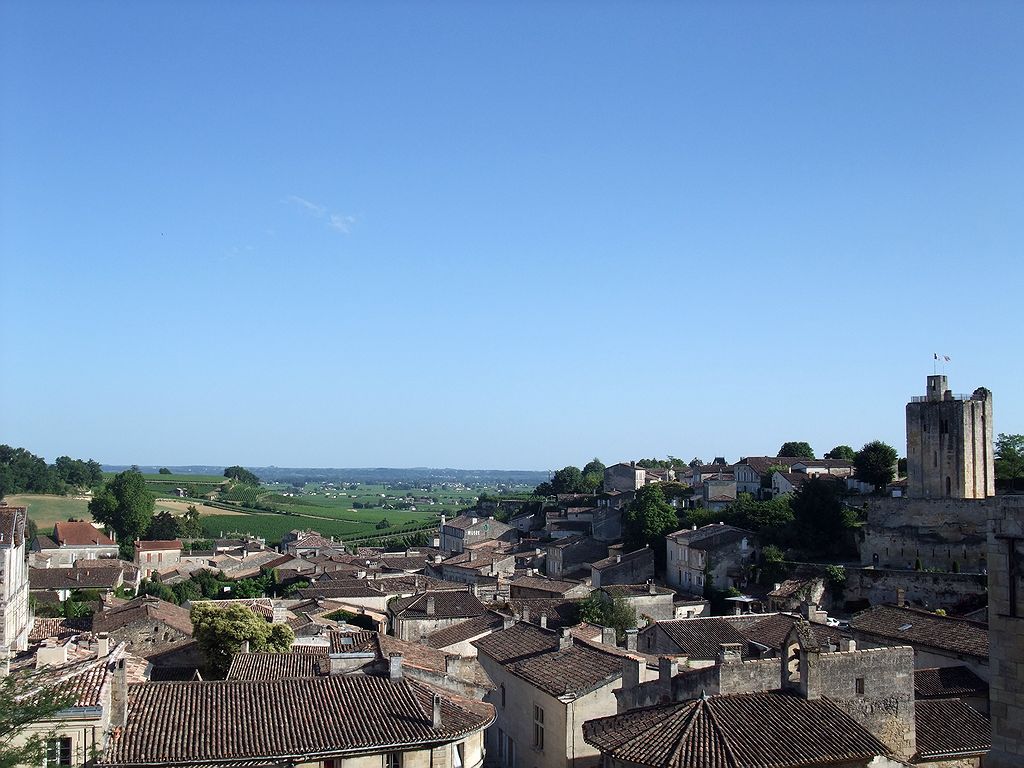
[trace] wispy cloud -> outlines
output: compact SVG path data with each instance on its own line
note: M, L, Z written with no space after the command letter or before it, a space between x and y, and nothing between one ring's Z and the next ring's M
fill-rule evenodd
M324 220L327 226L333 230L346 235L351 233L352 227L357 223L357 217L353 215L331 212L324 206L296 195L289 195L284 201L298 206L316 218Z

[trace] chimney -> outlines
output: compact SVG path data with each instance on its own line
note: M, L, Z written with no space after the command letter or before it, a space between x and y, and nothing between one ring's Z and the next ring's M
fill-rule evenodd
M109 635L105 632L97 633L97 658L104 658L109 655L110 644L109 639Z
M616 556L616 563L620 563L622 559L622 558L621 554L617 555Z
M250 654L250 641L247 639L243 640L239 652L245 654Z
M476 554L475 550L470 549L472 550L469 550L469 562L475 562L476 558Z
M401 679L403 675L402 665L403 657L401 653L391 653L389 656L389 667L388 676L390 681L397 681Z
M733 664L742 662L741 644L737 643L723 643L719 645L718 664Z
M471 520L471 524L475 525L476 524L478 523L478 518L476 517L472 517Z
M435 612L435 599L433 595L428 595L426 598L426 616L433 616Z
M899 607L906 607L906 589L901 587L896 589L896 605Z
M434 693L432 701L432 728L440 728L442 724L441 709L441 704L442 700L440 695Z
M601 632L601 643L607 645L614 647L617 646L615 629L610 627L602 627Z
M530 611L528 607L523 607L521 617L523 621L529 623L530 619Z
M637 650L638 630L637 628L630 628L625 630L625 646L626 650L635 652Z
M125 660L121 657L115 664L112 676L111 696L110 727L115 728L123 728L126 724L127 719L128 697L127 672Z
M573 638L569 628L562 628L559 638L559 650L565 650L572 647L573 643Z
M658 658L659 684L667 693L671 694L671 687L672 679L676 673L676 662L673 658L666 656L662 656Z
M514 616L504 616L503 619L503 624L502 629L505 630L509 629L516 624L516 620Z
M440 517L440 525L443 526L446 524L446 515L442 514Z
M287 622L288 612L286 608L281 600L274 600L272 603L272 623L277 624L282 624Z
M657 588L653 580L648 580L648 591L650 595L657 595Z
M442 556L439 554L435 554L433 557L433 563L438 564L442 562Z
M641 670L644 663L641 659L631 656L627 656L623 658L622 689L626 690L634 688L639 685L641 676Z
M546 629L547 627L547 613L541 613L539 621L540 627Z
M851 638L839 638L839 650L842 652L849 652L856 651L857 649L855 640Z

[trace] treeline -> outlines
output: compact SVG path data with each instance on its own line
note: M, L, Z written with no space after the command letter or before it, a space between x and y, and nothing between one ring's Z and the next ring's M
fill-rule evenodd
M93 460L73 459L67 456L58 457L53 465L48 465L45 460L23 448L15 448L8 445L0 445L0 497L10 494L31 493L65 494L76 488L91 488L100 485L104 479L101 465Z

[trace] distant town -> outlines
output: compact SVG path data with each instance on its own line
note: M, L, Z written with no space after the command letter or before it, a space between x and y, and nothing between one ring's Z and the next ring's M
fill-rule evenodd
M906 404L906 445L833 445L819 457L807 442L786 441L775 456L591 459L551 472L438 469L297 469L237 466L115 466L63 456L50 462L22 448L0 446L0 683L3 765L369 768L794 768L798 766L1000 768L1024 763L1024 435L996 432L992 393L983 387L955 395L945 375L933 374Z

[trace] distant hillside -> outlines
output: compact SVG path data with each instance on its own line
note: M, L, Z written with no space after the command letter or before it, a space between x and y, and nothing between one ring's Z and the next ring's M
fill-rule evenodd
M484 470L440 468L312 468L246 467L265 482L355 482L373 484L408 483L421 484L460 483L471 486L523 485L534 486L549 479L549 473L542 471L516 470ZM176 475L221 475L225 467L205 465L175 466L162 465L167 467ZM103 465L104 471L116 472L129 468L122 465ZM139 466L143 473L157 473L160 466Z

